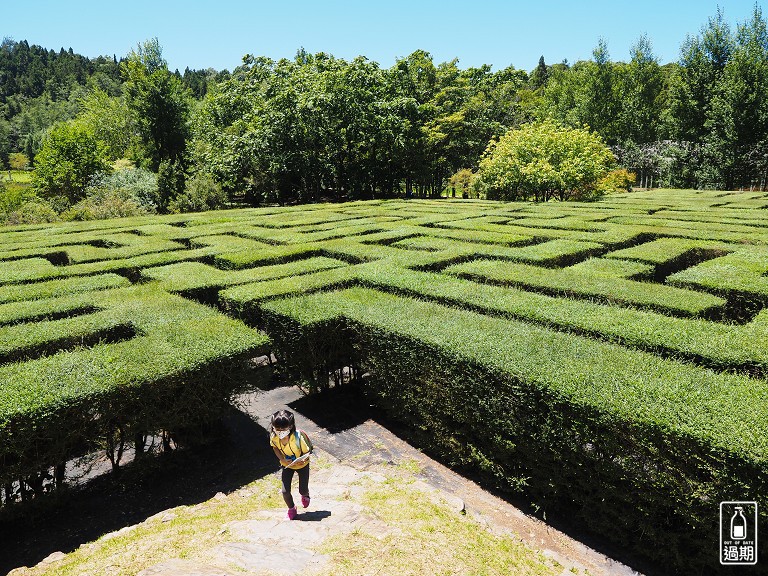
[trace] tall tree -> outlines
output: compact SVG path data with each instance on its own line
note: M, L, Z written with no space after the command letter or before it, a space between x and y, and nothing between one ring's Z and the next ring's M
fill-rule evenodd
M718 8L716 15L708 20L707 26L703 28L699 36L687 37L682 46L677 73L673 75L670 90L668 121L670 131L674 139L691 142L701 142L707 134L706 122L710 114L711 102L715 88L734 49L734 40L729 26L721 9Z
M650 40L644 35L631 47L631 58L630 63L622 68L621 96L620 101L621 108L620 123L618 130L619 138L638 144L643 144L655 141L659 137L663 102L663 77L661 69L653 52Z
M100 89L96 88L80 100L80 111L77 118L81 123L89 127L97 138L104 143L107 155L110 160L114 160L125 157L131 143L133 133L134 121L123 98L110 96Z
M549 76L549 70L542 55L539 60L537 66L530 75L530 83L533 89L538 89L544 87L547 83Z
M749 160L755 148L760 148L768 130L768 102L764 96L768 91L768 30L761 9L756 5L750 20L738 27L735 45L716 83L706 124L708 132L705 138L705 149L711 168L709 176L714 184L730 189L740 186L749 186L756 176L756 166L750 165Z
M187 139L189 134L188 124L190 107L189 102L190 96L180 79L168 70L166 61L162 58L162 49L156 37L138 45L137 50L131 52L121 67L126 80L125 89L126 101L135 119L141 139L141 147L137 159L142 163L147 163L155 172L163 160L184 163Z
M593 51L593 60L584 70L584 80L582 84L577 105L582 123L587 125L603 137L610 144L616 143L620 138L616 120L618 116L620 104L617 97L617 80L610 57L606 41L601 38Z

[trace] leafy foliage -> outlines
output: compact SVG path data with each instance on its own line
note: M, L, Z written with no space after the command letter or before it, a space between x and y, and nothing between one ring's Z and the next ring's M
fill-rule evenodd
M213 177L209 174L200 172L187 181L184 192L174 197L169 204L169 212L176 213L214 210L224 207L227 202L227 195L222 189L221 185L214 181Z
M9 154L8 161L10 169L15 170L25 170L29 165L29 158L23 153L18 152Z
M68 203L74 203L84 197L86 187L94 176L110 171L110 167L107 163L104 147L89 128L76 122L67 122L54 126L44 140L42 148L36 157L36 164L33 183L35 189L42 197L53 198L59 197Z
M169 72L158 41L154 38L139 45L137 50L130 53L127 60L120 67L126 79L125 92L127 105L132 114L141 137L140 158L144 159L152 170L157 171L162 161L183 162L186 146L189 109L188 94L180 79Z
M126 199L131 199L149 212L155 212L159 201L159 197L157 175L148 170L130 166L125 168L117 169L112 173L103 175L99 178L92 180L89 186L88 193L93 189L101 189L109 191L114 191L119 194L125 195Z
M636 175L623 168L619 168L610 171L597 182L596 186L597 192L604 193L629 192L636 180Z
M613 161L613 155L598 136L584 129L565 128L550 122L527 124L516 130L509 131L496 142L492 142L480 164L474 183L475 188L489 198L513 200L533 198L537 201L556 196L563 200L567 198L589 199L597 193L596 184L601 177L606 174Z
M130 113L124 99L112 96L97 88L87 94L80 102L80 111L77 117L78 121L91 130L95 137L104 144L106 157L110 160L115 160L125 157L129 151L131 143L135 119Z
M38 199L32 199L19 204L4 214L4 224L8 225L35 224L59 221L59 217L55 209L46 201Z
M85 198L78 202L61 214L62 220L93 220L128 217L146 214L148 210L141 206L135 197L131 194L119 189L94 188L89 190Z
M462 168L476 172L489 142L526 124L549 121L578 130L587 126L611 146L622 168L634 173L639 187L764 188L768 183L768 114L765 109L767 45L765 16L757 5L750 19L732 29L720 8L699 33L683 41L679 61L662 65L654 54L651 39L643 35L633 44L625 60L612 60L606 40L600 39L589 60L548 64L541 58L531 74L509 67L493 73L488 65L460 69L457 60L438 63L425 50L417 50L385 69L363 57L348 61L325 53L311 54L301 48L293 60L246 56L235 72L206 70L170 73L157 38L140 43L126 58L87 58L62 50L59 54L22 42L4 41L0 61L8 72L0 82L0 164L7 164L8 153L24 153L33 163L47 129L56 123L76 118L89 127L103 144L110 161L124 156L155 172L172 165L176 174L210 173L232 200L258 204L407 196L439 196ZM174 197L184 192L183 177L164 180L156 206L165 211ZM558 191L538 197L555 198L571 196Z

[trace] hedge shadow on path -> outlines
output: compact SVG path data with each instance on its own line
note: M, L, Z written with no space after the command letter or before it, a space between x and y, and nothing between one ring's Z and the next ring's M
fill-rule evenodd
M359 387L352 384L348 384L331 388L320 393L307 395L289 403L289 407L312 421L332 434L336 434L356 427L369 419L384 418L383 413L374 406L367 402Z
M125 466L118 475L103 474L81 486L64 492L57 498L36 503L15 514L10 509L0 517L0 575L20 566L33 566L55 551L67 553L106 534L141 522L153 515L176 506L197 504L209 500L218 492L230 492L278 470L266 431L246 414L232 407L224 418L220 434L207 445L185 449L149 458L140 464Z

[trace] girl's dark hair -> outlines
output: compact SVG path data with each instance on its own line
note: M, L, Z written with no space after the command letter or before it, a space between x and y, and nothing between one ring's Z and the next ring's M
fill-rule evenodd
M296 431L295 421L293 413L287 410L280 410L271 415L271 422L272 432L274 433L275 429L290 429L291 433Z

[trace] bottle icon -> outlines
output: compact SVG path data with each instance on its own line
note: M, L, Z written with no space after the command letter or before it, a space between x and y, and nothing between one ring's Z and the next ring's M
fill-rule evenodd
M747 538L747 521L743 513L743 508L740 506L736 506L734 514L731 519L731 538L734 540L742 540Z

